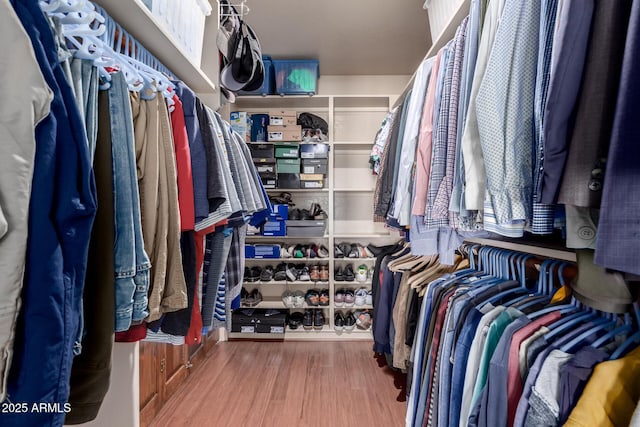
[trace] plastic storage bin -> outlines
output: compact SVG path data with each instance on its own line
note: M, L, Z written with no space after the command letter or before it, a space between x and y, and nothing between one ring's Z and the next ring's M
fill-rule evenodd
M275 77L276 92L281 95L294 95L298 94L315 95L317 91L317 82L319 75L319 60L275 60L274 58L273 62Z
M276 93L275 88L275 78L274 74L273 63L270 57L262 55L264 56L262 57L265 71L263 85L259 88L255 90L251 91L239 91L237 94L241 96L260 95L264 96Z
M323 237L325 233L326 225L326 220L287 220L286 223L288 236L297 237Z

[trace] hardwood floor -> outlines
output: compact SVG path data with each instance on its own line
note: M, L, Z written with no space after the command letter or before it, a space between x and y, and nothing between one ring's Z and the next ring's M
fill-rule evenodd
M151 425L155 427L172 426L256 427L261 426L296 427L329 426L364 426L391 427L404 425L405 403L396 401L399 392L394 386L394 376L388 367L380 368L373 355L370 342L235 342L219 342L210 357L195 374L191 376L164 407Z

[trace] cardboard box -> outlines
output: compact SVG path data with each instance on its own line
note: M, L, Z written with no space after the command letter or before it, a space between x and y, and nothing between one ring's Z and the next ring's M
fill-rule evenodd
M307 174L328 174L328 159L302 159L302 163L301 172Z
M314 181L323 180L324 176L325 175L319 174L300 174L300 180L303 181Z
M275 145L275 158L290 158L299 159L299 144L295 143L284 143Z
M283 220L274 220L270 218L264 223L262 230L262 236L286 236L286 222Z
M329 144L319 143L304 143L300 145L300 150L301 152L300 157L304 159L309 159L328 158L329 148Z
M286 159L282 158L277 160L277 173L289 173L296 174L300 172L300 159Z
M325 180L322 179L318 180L310 180L300 181L300 188L305 189L320 189L324 188L324 181Z
M266 144L252 143L248 145L253 159L255 164L255 159L270 158L275 158L274 149L274 144Z
M293 126L297 125L297 118L294 114L294 116L283 116L275 115L273 116L269 116L269 123L270 125L279 126Z
M278 173L277 177L278 181L278 188L287 189L296 189L301 188L300 183L299 174L283 173Z
M268 113L270 117L297 117L297 112L294 110L269 110Z
M251 124L250 117L249 113L245 112L231 112L229 121L232 129L238 133L246 142L250 142L251 136Z
M301 125L294 125L280 126L268 125L268 139L270 142L275 141L277 142L282 141L296 142L301 141L302 134Z

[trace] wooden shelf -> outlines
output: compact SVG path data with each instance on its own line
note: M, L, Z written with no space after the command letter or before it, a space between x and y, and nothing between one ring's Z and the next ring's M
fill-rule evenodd
M365 141L336 141L330 142L330 145L339 146L366 146L371 147L374 145L374 141L370 141L369 140Z
M312 193L325 192L329 192L329 188L307 189L292 189L277 188L273 189L264 189L269 193L278 193L282 192L299 193Z
M323 286L328 286L330 282L326 281L273 281L265 282L261 281L249 282L246 281L242 284L251 285L264 285L268 286L287 285L302 285Z
M358 261L362 261L367 262L376 261L377 258L373 257L361 258L352 258L344 257L342 258L334 258L334 262L349 262L354 263Z
M120 0L95 0L96 4L104 8L109 15L155 56L179 78L193 90L198 93L205 94L213 94L216 90L216 86L210 77L188 57L184 53L174 36L164 29L157 19L141 0L124 1ZM203 52L209 55L210 52ZM217 75L213 78L217 80Z
M280 341L285 339L285 333L248 333L230 332L227 337L231 340L245 340L243 339L252 340Z
M284 236L263 236L255 235L249 236L248 234L245 238L253 240L278 240L282 239L291 240L302 240L306 241L316 239L328 239L329 237L328 235L313 237L306 237Z
M374 308L373 305L363 305L359 306L355 305L351 306L345 306L339 307L341 306L334 305L334 308L337 310L346 310L365 309L372 309Z
M338 239L364 239L375 238L394 237L392 234L388 233L387 234L383 233L375 233L365 234L367 233L359 234L348 234L342 233L344 234L335 234L334 237Z
M245 258L245 261L257 262L274 263L281 263L283 262L296 264L294 263L328 263L331 258L308 258L303 258Z
M470 243L474 243L519 251L541 256L574 262L576 261L576 256L575 252L569 249L559 249L536 245L535 243L519 242L482 238L469 238L464 240Z
M373 192L376 190L372 188L335 188L334 191L337 192Z

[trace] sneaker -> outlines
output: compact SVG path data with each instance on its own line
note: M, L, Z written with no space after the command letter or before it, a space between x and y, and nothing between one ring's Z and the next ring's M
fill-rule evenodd
M304 324L303 323L304 317L303 313L298 312L294 312L289 315L288 320L289 329L294 330L298 329L300 325Z
M313 328L316 330L322 330L324 326L325 322L325 318L324 315L323 310L319 309L316 309L313 318Z
M317 250L317 254L318 258L328 258L329 256L329 252L327 248L323 245L321 245Z
M280 257L285 259L287 258L291 258L292 256L292 249L294 249L290 246L283 246L285 245L281 246Z
M269 282L273 280L274 271L272 266L266 266L262 271L260 277L260 281L265 282Z
M344 290L340 289L338 289L335 294L334 297L334 302L336 307L343 307L345 302L345 295Z
M366 295L365 300L366 305L368 305L372 306L373 304L373 299L372 290L368 290Z
M289 291L285 291L282 295L282 300L285 307L289 308L293 308L294 306L294 300L293 293Z
M287 270L287 266L285 263L281 263L276 266L276 268L274 272L274 280L277 281L286 281L287 279L287 273L286 275Z
M353 271L353 266L350 264L349 264L345 267L344 274L344 279L349 282L353 282L355 279L355 275Z
M344 289L344 306L349 307L353 307L355 303L355 298L354 291L350 289L346 289L345 291Z
M355 316L356 318L356 326L360 329L364 330L368 330L371 326L371 316L368 310L364 310L366 311L357 312Z
M318 265L313 265L312 267L311 265L309 276L311 281L319 281L320 279L320 266Z
M309 281L311 280L310 276L310 272L308 266L307 267L306 265L299 268L298 269L298 280L303 281Z
M323 282L327 282L329 279L329 269L328 265L321 265L319 271L319 281Z
M358 269L355 274L355 280L361 283L363 283L367 281L368 271L367 266L363 264L358 267Z
M344 329L348 331L353 331L356 325L356 319L353 314L352 312L348 312L345 318L345 320Z
M248 291L243 287L241 290L241 297L240 302L242 306L246 305L246 300L249 295Z
M320 296L318 291L314 289L311 289L306 293L305 298L306 302L308 306L314 306L314 307L319 305Z
M257 289L253 289L251 293L247 296L245 301L247 306L251 307L255 307L256 306L261 302L262 302L262 295L258 289L256 288Z
M304 258L305 256L305 250L303 246L301 245L296 245L293 252L293 258Z
M313 314L312 310L308 309L304 311L303 318L303 322L302 322L304 330L309 330L313 329Z
M360 256L360 252L359 248L357 244L352 244L350 247L348 254L348 257L351 258L359 258Z
M355 300L354 302L356 306L363 306L367 303L366 302L367 289L363 288L360 288L355 291L354 296L355 296Z
M334 258L344 258L345 256L344 252L342 250L339 245L335 245L334 248Z
M244 280L251 283L256 282L260 279L261 271L260 267L257 267L257 266L250 269L247 276L247 272L245 270L245 276Z
M296 308L300 308L304 306L305 300L305 295L302 291L298 290L293 293L293 306Z
M340 311L335 312L334 321L334 329L337 331L341 331L344 329L345 323L345 319L343 315Z
M288 264L286 268L286 274L287 280L292 281L296 281L298 278L298 272L294 265L292 264Z
M329 291L328 289L324 289L320 291L319 296L319 305L322 306L328 306L329 304Z

